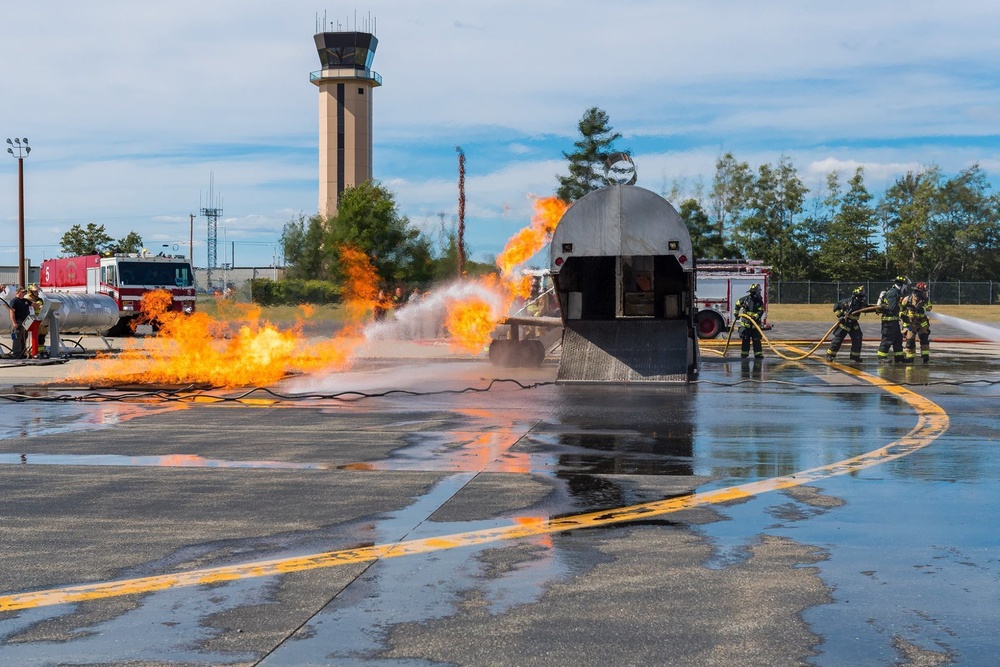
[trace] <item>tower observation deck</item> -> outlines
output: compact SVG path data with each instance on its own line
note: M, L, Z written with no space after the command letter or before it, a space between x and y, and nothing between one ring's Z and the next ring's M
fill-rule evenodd
M372 34L365 32L321 32L315 35L315 42L322 69L310 74L310 81L319 88L319 213L324 216L336 214L340 196L346 187L352 187L372 179L372 90L382 84L381 76L370 69L379 40Z

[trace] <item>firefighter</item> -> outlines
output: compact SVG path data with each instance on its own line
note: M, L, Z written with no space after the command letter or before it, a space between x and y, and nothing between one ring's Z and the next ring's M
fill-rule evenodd
M933 308L928 297L926 282L918 282L910 293L901 302L900 318L905 329L904 340L904 358L906 363L914 363L917 337L919 338L921 355L923 363L929 363L930 351L929 339L930 335L929 319L925 313Z
M47 356L45 349L45 340L48 327L44 322L39 322L38 326L33 335L29 330L29 339L33 339L30 346L34 356ZM38 318L42 310L44 303L39 293L39 286L36 284L31 284L28 288L26 299L32 303L32 315L36 318Z
M903 350L902 332L899 319L901 302L908 284L908 279L904 276L897 276L890 287L881 294L877 305L878 311L881 316L881 341L877 352L877 356L880 363L887 363L894 361L902 364L905 360ZM893 358L888 357L890 348L893 352Z
M843 299L835 304L833 308L838 321L826 356L828 361L833 362L846 336L850 334L851 342L850 360L857 362L862 360L861 354L863 335L858 319L859 312L868 306L864 287L860 286L853 290L851 297Z
M9 310L12 327L12 345L11 358L20 359L27 357L26 336L27 332L23 322L32 314L32 302L25 298L27 292L23 286L18 286L15 292L15 298L9 302Z
M751 344L753 344L754 358L758 359L763 358L761 338L762 334L760 329L764 312L764 305L759 284L752 284L748 290L747 294L739 299L736 303L733 314L741 341L741 358L748 358Z

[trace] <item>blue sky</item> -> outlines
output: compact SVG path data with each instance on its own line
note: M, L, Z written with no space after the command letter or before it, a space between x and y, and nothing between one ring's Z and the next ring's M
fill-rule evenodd
M385 83L374 92L374 176L395 192L401 213L435 236L442 223L453 224L457 211L457 144L467 153L467 239L476 260L499 252L507 238L529 222L531 197L552 195L584 110L594 105L605 110L636 161L639 185L663 193L677 180L693 193L696 183L710 184L716 158L726 150L755 166L788 155L814 190L834 168L847 175L863 164L870 189L879 190L899 175L934 164L951 174L978 162L994 180L1000 169L1000 39L1000 4L967 0L815 3L766 1L568 0L375 0L363 6L322 6L297 0L175 0L171 3L113 0L90 3L57 1L8 4L1 13L6 33L0 45L0 139L27 136L33 149L25 163L26 251L34 264L59 253L59 238L74 224L101 223L116 239L136 230L150 249L187 248L190 215L206 204L211 174L225 214L219 222L217 260L263 267L274 262L282 227L289 219L314 213L317 205L317 91L308 78L319 66L312 39L319 15L347 30L372 17L379 42L373 65ZM0 265L17 263L17 164L9 155L0 164ZM194 264L205 266L207 221L194 219Z

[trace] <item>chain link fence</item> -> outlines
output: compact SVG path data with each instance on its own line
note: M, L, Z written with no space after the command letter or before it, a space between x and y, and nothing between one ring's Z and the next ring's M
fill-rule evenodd
M854 289L859 286L865 287L869 302L874 303L880 293L892 285L891 281L839 282L801 281L770 281L768 297L770 303L803 304L832 304L851 295ZM1000 304L1000 281L974 282L932 282L927 284L930 301L935 304L960 305L981 305Z

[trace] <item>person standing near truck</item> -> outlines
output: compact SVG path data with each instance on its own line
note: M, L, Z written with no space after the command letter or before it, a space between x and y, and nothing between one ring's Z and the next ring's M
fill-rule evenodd
M741 339L741 358L748 359L752 344L755 359L763 359L762 346L762 336L761 329L764 312L764 305L759 284L752 284L748 290L747 294L737 301L733 312L734 326L738 327L738 332Z
M23 322L33 313L33 304L25 297L27 292L23 286L18 286L15 292L15 297L9 303L9 311L12 324L12 345L11 358L21 359L26 357L26 330Z

